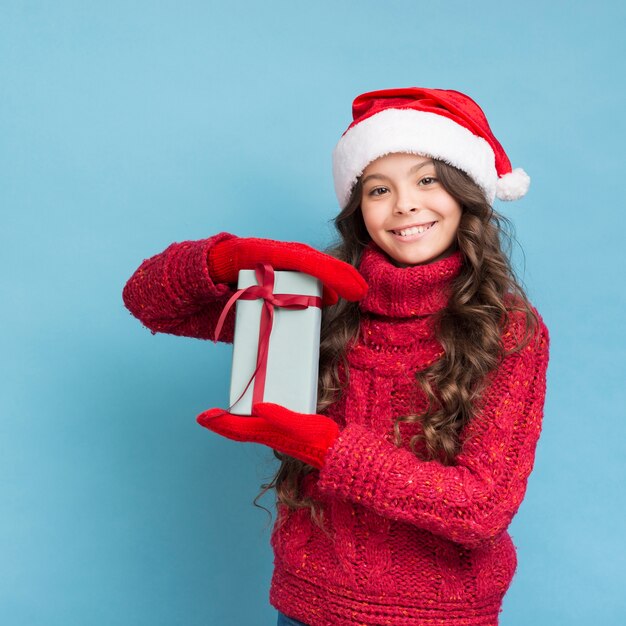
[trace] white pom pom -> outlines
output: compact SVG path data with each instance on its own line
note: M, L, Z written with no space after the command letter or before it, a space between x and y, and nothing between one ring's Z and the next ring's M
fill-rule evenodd
M530 183L530 178L522 168L515 168L511 172L504 175L498 179L496 186L496 196L502 200L516 200L524 196L528 190Z

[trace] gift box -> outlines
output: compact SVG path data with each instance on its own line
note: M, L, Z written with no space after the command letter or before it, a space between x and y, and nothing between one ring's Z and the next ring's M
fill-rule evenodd
M253 402L272 402L301 413L316 413L319 366L319 355L323 285L317 278L301 272L291 271L275 271L269 264L259 264L255 270L239 270L237 292L230 300L236 299L236 306L229 412L240 415L251 415Z

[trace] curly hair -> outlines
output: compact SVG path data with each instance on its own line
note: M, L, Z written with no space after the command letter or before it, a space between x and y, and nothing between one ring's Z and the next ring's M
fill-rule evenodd
M428 397L428 406L424 413L398 416L394 424L394 442L397 447L402 445L399 423L422 423L422 434L413 435L409 443L412 452L419 457L415 447L418 440L424 440L426 453L422 460L435 460L451 466L460 450L459 434L467 423L478 416L478 402L487 383L486 374L496 369L502 358L526 346L538 324L538 318L511 266L510 258L513 227L508 219L495 211L487 201L483 192L466 173L440 160L433 159L438 179L444 188L461 205L462 213L455 244L461 250L464 261L460 273L453 281L448 305L435 315L436 336L443 349L442 356L415 375L416 383ZM335 306L323 308L321 333L317 413L340 399L350 380L345 348L358 336L360 321L359 303L341 299ZM316 469L297 459L273 450L281 465L269 484L264 484L254 503L269 489L275 488L278 512L310 507L312 520L323 530L323 514L318 502L301 494L302 478ZM366 228L361 209L362 184L360 176L352 190L348 204L333 220L340 237L323 251L358 268L364 250L371 238ZM510 315L515 311L525 313L526 333L519 344L507 353L502 336ZM339 374L340 362L347 375L342 385Z

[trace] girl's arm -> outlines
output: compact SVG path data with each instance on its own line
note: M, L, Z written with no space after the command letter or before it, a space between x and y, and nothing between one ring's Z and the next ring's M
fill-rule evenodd
M540 316L540 325L535 337L523 350L505 358L484 393L481 413L467 425L462 437L465 444L454 466L446 466L436 461L421 461L409 450L397 447L359 424L348 424L327 452L317 486L320 493L337 496L368 507L382 516L412 524L470 548L478 546L503 532L509 525L524 498L528 477L533 467L536 447L541 431L549 354L549 332ZM523 322L518 315L511 325L512 336L519 336Z
M223 308L236 289L236 285L214 282L209 273L208 254L214 245L223 240L235 238L233 234L222 232L206 239L173 243L162 252L144 260L123 288L123 300L126 308L154 334L159 332L204 339L213 339L216 325ZM235 307L232 307L226 317L219 341L233 343Z

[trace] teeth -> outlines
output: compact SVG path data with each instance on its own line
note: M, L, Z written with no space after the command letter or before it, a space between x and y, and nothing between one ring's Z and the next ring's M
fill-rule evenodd
M406 236L421 233L430 228L436 222L434 222L427 226L414 227L407 229L399 231L395 231L393 232L402 236Z

